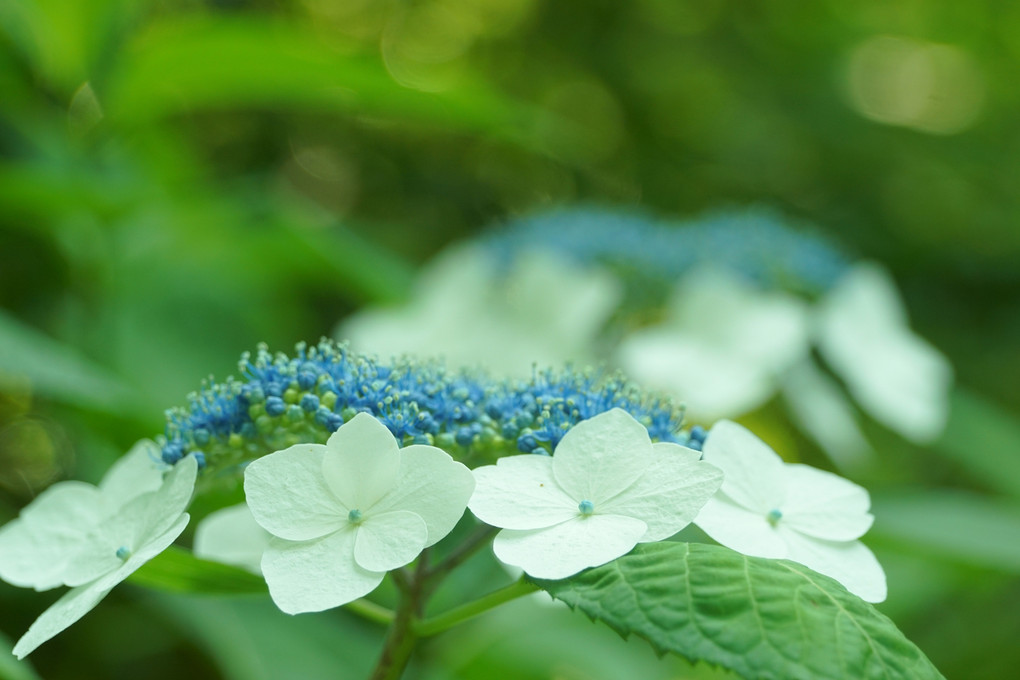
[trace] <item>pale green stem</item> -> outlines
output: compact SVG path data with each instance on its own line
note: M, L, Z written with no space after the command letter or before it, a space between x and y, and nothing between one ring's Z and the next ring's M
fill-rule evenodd
M387 608L365 599L359 599L346 604L345 608L349 611L367 620L384 625L389 625L395 619L395 612Z
M538 587L524 580L520 580L511 585L491 593L471 602L465 604L433 617L427 618L414 624L414 632L417 637L427 637L435 635L453 626L475 617L499 605L537 591Z

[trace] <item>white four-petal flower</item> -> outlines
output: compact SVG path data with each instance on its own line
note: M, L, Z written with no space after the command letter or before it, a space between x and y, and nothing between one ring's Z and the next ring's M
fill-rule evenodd
M21 658L74 623L94 607L115 586L170 545L183 531L190 519L185 510L191 498L197 473L197 462L192 456L182 460L163 478L152 454L154 444L142 442L112 468L98 488L79 482L64 482L55 484L24 510L19 518L0 529L0 577L16 585L32 587L41 590L67 585L73 587L37 619L14 647L14 654Z
M361 412L338 429L325 445L299 444L254 461L246 468L244 485L248 504L257 522L273 536L260 564L274 601L281 610L290 614L318 611L346 604L374 590L388 571L410 563L425 549L446 536L461 518L475 483L469 470L438 448L416 444L401 449L388 429L372 416Z
M880 602L886 598L886 580L883 570L871 551L858 540L871 526L874 517L869 513L870 499L865 489L834 474L805 465L784 463L774 451L746 429L730 421L719 421L711 430L704 444L704 459L721 469L726 474L721 489L704 507L693 522L720 544L751 556L790 559L837 580L851 592L870 602Z
M700 453L672 443L652 443L645 427L622 409L614 409L575 425L562 439L551 457L533 454L503 457L495 465L474 469L477 488L468 505L480 520L502 529L492 544L497 558L538 578L560 579L627 554L637 543L664 540L687 525L722 483L721 471L699 460Z

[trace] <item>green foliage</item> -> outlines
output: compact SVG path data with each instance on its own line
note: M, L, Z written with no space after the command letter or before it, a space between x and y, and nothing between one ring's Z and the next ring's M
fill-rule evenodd
M267 586L262 578L240 568L196 558L191 552L172 545L129 577L129 582L159 590L183 593L220 594L218 595L267 593Z
M749 558L719 546L677 543L644 544L620 559L563 581L536 581L544 590L594 619L605 623L624 636L634 634L647 639L659 653L670 652L733 670L745 678L918 680L942 677L921 651L906 639L889 619L835 582L794 562Z
M916 548L926 554L933 554L966 564L1020 574L1020 505L1004 500L988 498L971 492L932 490L883 494L874 498L873 511L877 518L873 535L900 546Z

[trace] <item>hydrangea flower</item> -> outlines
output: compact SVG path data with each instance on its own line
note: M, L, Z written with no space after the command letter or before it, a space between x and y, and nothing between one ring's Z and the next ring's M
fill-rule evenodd
M162 466L157 465L159 451L153 442L143 439L113 465L98 486L76 481L66 481L53 484L21 511L20 516L0 529L0 579L20 587L29 587L42 591L70 584L65 581L64 575L94 528L133 498L159 488L163 479Z
M520 567L533 578L564 579L586 568L601 565L629 552L637 543L664 540L687 525L722 483L720 470L699 460L700 453L673 443L652 443L645 427L621 409L614 409L581 422L566 433L551 457L534 454L504 457L495 464L474 469L477 486L468 506L480 520L503 529L494 539L493 550L501 562Z
M721 469L725 475L721 489L704 507L694 521L696 525L721 544L750 556L790 559L837 580L851 592L870 602L880 602L886 598L886 582L883 570L871 551L858 540L871 526L874 517L868 512L870 501L867 490L836 475L801 464L787 464L767 445L744 428L730 421L721 421L713 426L703 446L704 459Z
M437 447L416 444L400 449L392 433L375 418L362 412L340 427L325 444L299 444L252 462L246 469L244 486L248 504L257 522L273 536L260 564L272 597L281 610L292 614L324 610L350 602L376 589L387 571L409 564L425 549L446 536L460 519L475 485L470 471Z
M261 561L263 553L269 545L271 535L256 522L247 503L236 505L220 509L210 514L199 523L195 531L193 552L199 558L239 567L261 576Z
M191 498L197 473L197 461L191 455L174 467L160 484L151 459L155 447L148 443L138 447L109 473L98 489L79 482L59 483L43 494L0 533L0 570L6 580L41 590L63 585L72 586L70 590L39 617L14 647L14 654L21 658L77 621L100 602L112 588L166 548L182 533L190 518L185 510ZM34 566L39 572L31 577L27 571Z
M547 366L590 358L593 341L621 298L620 285L612 276L598 268L582 266L543 250L528 250L504 269L480 246L463 246L443 252L423 273L413 299L404 307L361 311L343 321L336 334L351 341L355 348L370 349L382 358L412 352L420 356L442 356L451 367L484 368L496 374L522 378L530 375L534 365Z
M952 377L952 370L945 358L929 344L909 330L904 310L891 277L875 264L863 264L854 268L843 277L822 303L819 326L819 347L824 357L845 382L857 402L874 418L910 440L920 443L931 441L942 431L948 416L948 393Z
M791 295L761 292L728 270L702 266L685 275L674 292L665 322L658 326L634 332L623 340L617 352L617 360L625 372L639 382L679 395L698 395L688 405L690 417L709 422L725 416L735 416L759 406L774 394L781 374L808 353L808 319L806 306Z

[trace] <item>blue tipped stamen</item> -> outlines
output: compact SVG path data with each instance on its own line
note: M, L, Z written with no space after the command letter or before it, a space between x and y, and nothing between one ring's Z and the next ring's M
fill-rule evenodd
M579 503L578 508L582 516L586 517L591 516L594 512L594 504L589 500L583 500Z
M783 515L781 511L777 509L772 509L766 514L766 519L769 524L774 527L778 524Z
M116 550L115 555L119 560L125 561L131 557L132 552L129 548L125 546L121 546Z
M548 455L573 425L618 406L645 424L653 441L686 442L686 437L680 430L683 411L668 401L649 396L618 377L603 371L535 371L530 380L494 380L482 374L449 373L439 364L405 359L391 366L349 352L346 347L324 340L314 346L298 345L295 358L271 353L264 347L242 357L240 369L244 379L204 384L202 390L188 397L188 407L169 410L165 435L161 440L163 462L173 465L186 455L201 449L208 469L223 469L302 442L322 443L347 420L364 411L379 419L403 445L432 442L458 456L481 456L476 463L519 451Z
M362 512L358 509L353 509L349 511L348 518L348 522L355 524L359 524L363 521L363 516Z

